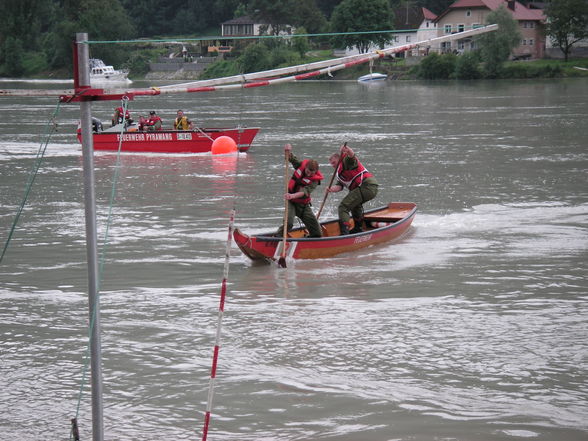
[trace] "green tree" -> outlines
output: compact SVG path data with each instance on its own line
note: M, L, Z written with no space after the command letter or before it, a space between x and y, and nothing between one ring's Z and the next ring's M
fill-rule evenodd
M324 31L327 25L325 17L321 11L317 6L315 0L298 0L296 8L292 13L292 21L288 24L292 24L296 27L302 26L311 33L319 33Z
M484 64L484 69L485 73L488 78L496 78L500 75L504 62L507 61L513 49L520 44L521 34L518 27L518 23L504 6L502 6L487 15L487 24L498 24L499 28L497 31L488 32L475 39L481 50L481 57Z
M46 57L43 53L43 42L45 37L49 32L56 19L56 11L57 5L55 1L33 0L22 0L17 2L6 0L0 0L0 69L12 76L33 73L38 69L42 69L47 66Z
M547 36L551 37L556 46L563 52L565 61L567 62L571 51L574 44L583 39L588 38L588 1L584 0L550 0L547 5L544 11L547 17L546 32Z
M233 14L233 18L235 18L242 17L247 15L247 11L246 7L247 6L242 3L239 3L235 10ZM225 21L227 20L222 20Z
M19 77L24 73L23 58L23 54L24 52L21 40L10 36L8 36L3 43L2 48L3 65L0 71L2 74L13 77Z
M350 33L346 35L337 36L333 38L333 42L336 46L350 48L355 46L359 49L360 53L366 53L372 44L382 47L389 41L390 33L354 34L356 32L382 31L392 29L393 14L390 8L388 0L344 0L333 10L331 21L331 27L333 32L340 33Z
M90 40L125 40L135 37L136 31L119 0L82 0L66 2L67 6L64 9L64 16L68 18L58 24L55 41L59 46L56 58L53 63L54 67L64 67L55 63L62 63L66 66L72 66L71 44L77 32L87 32ZM90 46L90 57L100 58L109 64L119 65L128 59L129 47L115 44L95 44Z
M317 6L321 11L326 18L326 19L330 19L333 11L336 6L342 1L340 0L316 0L315 2Z
M272 35L279 35L284 29L286 25L293 25L292 21L293 15L292 11L296 11L297 5L297 0L251 0L249 3L249 7L250 15L254 18L269 24Z
M294 36L292 43L292 48L302 57L304 57L306 53L310 50L310 45L308 39L308 37L304 36ZM308 33L304 27L300 27L295 30L295 35L302 35Z

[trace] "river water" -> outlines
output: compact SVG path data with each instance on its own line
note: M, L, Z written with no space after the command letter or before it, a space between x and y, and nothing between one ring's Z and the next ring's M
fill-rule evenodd
M100 253L104 250L101 290L105 436L109 440L200 439L206 407L230 209L236 209L236 226L250 234L275 229L282 220L283 144L290 142L299 156L316 158L329 178L328 155L346 140L381 183L379 195L367 209L393 201L414 201L420 207L409 234L399 241L322 261L289 261L287 269L250 263L233 244L209 440L294 440L373 441L404 440L588 440L588 233L588 151L587 147L588 85L585 79L540 81L436 83L396 82L367 86L351 82L306 82L240 91L139 98L129 104L134 116L156 109L168 124L180 107L198 124L214 127L237 124L262 127L250 153L232 157L202 155L96 154L95 164ZM88 310L81 149L73 135L80 110L74 105L59 107L58 132L52 138L0 270L0 440L69 440L69 421L78 409L82 440L91 439L90 392L82 379L87 341ZM0 98L0 237L3 247L25 191L46 124L57 107L54 98ZM94 103L94 115L108 121L116 103ZM333 217L342 194L329 195L322 218ZM55 84L2 83L2 87L57 88ZM315 195L315 210L321 202L324 184Z

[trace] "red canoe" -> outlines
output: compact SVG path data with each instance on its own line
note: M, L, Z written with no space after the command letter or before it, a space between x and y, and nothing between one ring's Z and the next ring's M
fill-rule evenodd
M181 131L173 130L164 130L151 132L141 131L126 131L122 133L122 144L121 151L128 152L180 153L203 153L210 152L214 139L224 135L234 139L240 152L248 151L260 128L252 128L236 127L234 128L205 128L194 130ZM106 131L93 132L94 149L118 151L121 135L120 131L114 131L110 128ZM82 142L80 128L77 134L80 143Z
M286 257L292 259L311 259L326 258L396 239L400 237L409 229L417 210L416 204L408 202L393 202L385 206L365 212L362 232L341 236L337 219L321 223L323 238L304 238L305 230L301 228L290 231L286 242ZM279 259L281 255L283 238L274 236L273 233L269 233L250 236L242 233L239 229L235 229L233 237L238 246L244 254L253 260L270 261Z

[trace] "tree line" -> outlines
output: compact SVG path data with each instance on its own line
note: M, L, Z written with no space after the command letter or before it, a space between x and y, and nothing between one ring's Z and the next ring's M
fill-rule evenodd
M438 14L445 10L454 0L190 0L168 0L164 1L148 0L0 0L0 76L18 77L58 71L71 75L72 57L72 42L76 32L87 32L93 41L118 41L178 37L219 36L221 22L245 15L270 23L276 32L285 23L309 33L350 33L329 39L328 43L338 47L357 47L365 51L370 44L382 45L387 42L387 34L358 35L352 32L394 29L394 10L400 7L425 7ZM557 43L568 52L577 40L588 37L588 2L584 0L548 0L546 11L548 15L548 33L556 37ZM138 52L136 47L129 44L92 44L90 56L102 59L109 64L122 66L147 65L149 52ZM301 44L299 51L307 46Z
M91 40L112 41L177 36L219 36L221 22L244 15L248 15L273 23L300 26L313 33L329 32L331 16L336 7L349 0L190 0L165 0L0 0L0 76L20 77L53 70L71 70L72 58L72 42L76 32L87 32ZM121 65L127 60L132 49L129 45L91 45L91 56L104 59L108 64ZM373 0L355 1L359 4L370 4L374 1L380 6L386 4L386 20L384 29L391 29L391 16L388 11L399 5L402 0ZM412 4L418 4L440 11L453 0L410 0Z

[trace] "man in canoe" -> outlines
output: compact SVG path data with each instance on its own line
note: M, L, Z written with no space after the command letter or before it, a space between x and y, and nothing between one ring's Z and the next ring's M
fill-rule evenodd
M193 124L184 114L182 110L178 110L177 112L177 116L174 122L174 129L177 130L192 130L193 128Z
M363 203L368 201L374 199L378 192L378 184L374 177L363 165L357 158L353 150L345 143L341 148L339 153L334 153L329 159L330 164L334 167L338 182L326 190L329 192L338 192L345 188L349 188L349 193L343 198L338 207L338 212L341 235L357 233L362 231L361 226L363 219ZM350 230L351 225L350 220L350 213L354 220L354 227Z
M292 230L295 215L303 222L309 233L309 237L322 237L321 228L316 217L311 208L311 194L323 178L317 161L312 159L298 160L292 152L292 147L289 143L284 146L285 155L287 154L291 163L295 170L291 178L288 183L288 192L283 196L288 202L288 207L287 230ZM279 229L277 235L282 237L283 233L283 224Z

